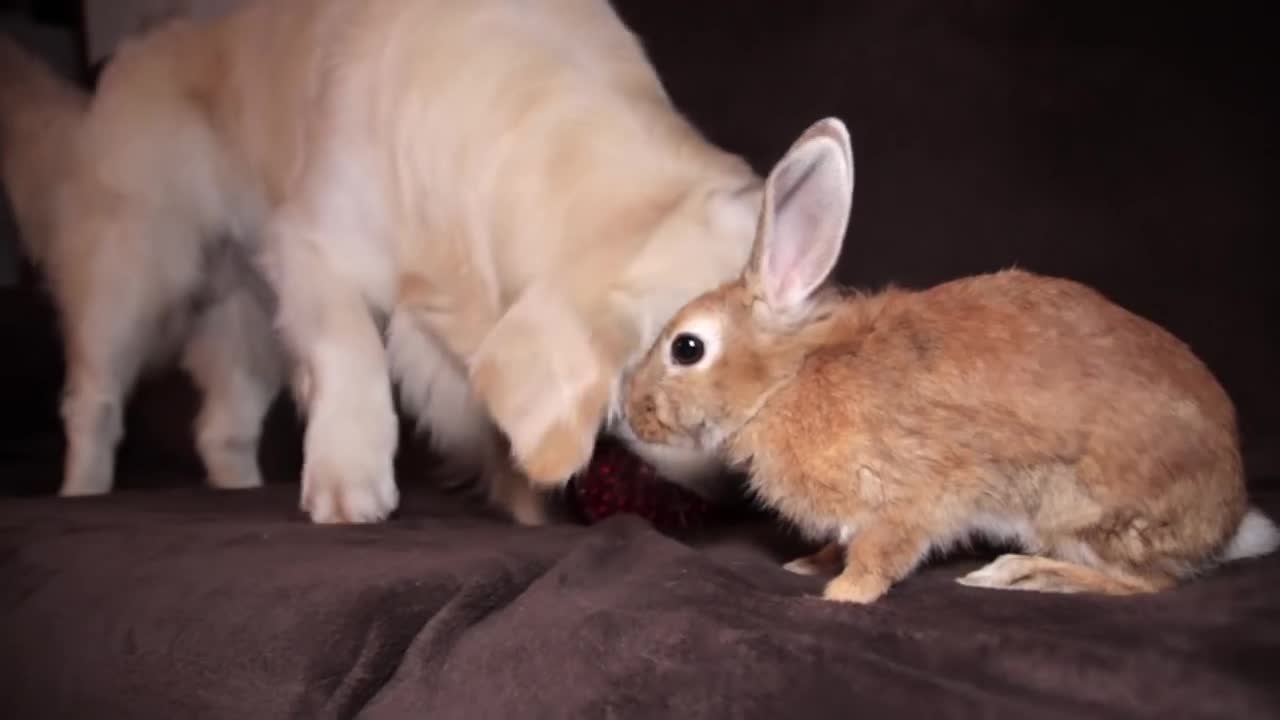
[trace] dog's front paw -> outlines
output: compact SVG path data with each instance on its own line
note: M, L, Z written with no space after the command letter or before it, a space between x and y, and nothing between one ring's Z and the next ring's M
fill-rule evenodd
M380 472L362 472L354 473L329 466L310 468L304 473L303 484L302 508L316 524L376 523L385 519L398 507L399 495L391 466Z
M306 459L303 474L301 508L317 524L374 523L385 519L398 507L399 495L395 480L393 464L396 446L396 426L392 423L326 423L327 418L318 418L308 429Z
M516 438L513 446L515 462L536 488L557 489L567 484L571 477L583 469L590 462L594 446L594 426L585 423L557 422L534 443L524 443L522 438Z
M533 487L523 475L512 467L495 467L489 471L488 476L490 501L498 507L520 525L534 527L548 524L551 519L548 505L550 500Z

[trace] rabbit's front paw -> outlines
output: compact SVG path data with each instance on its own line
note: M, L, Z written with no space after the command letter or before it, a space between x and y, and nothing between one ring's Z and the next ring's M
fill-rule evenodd
M890 583L882 578L874 575L862 574L852 574L848 570L830 581L824 589L823 598L832 601L860 604L869 604L876 601L888 591Z

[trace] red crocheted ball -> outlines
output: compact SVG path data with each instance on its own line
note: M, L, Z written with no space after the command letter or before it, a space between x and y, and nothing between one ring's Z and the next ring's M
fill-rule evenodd
M706 526L716 515L716 505L691 491L661 478L654 468L613 439L603 438L598 442L588 467L570 482L569 491L585 522L593 523L619 513L631 513L646 519L660 531L684 531Z

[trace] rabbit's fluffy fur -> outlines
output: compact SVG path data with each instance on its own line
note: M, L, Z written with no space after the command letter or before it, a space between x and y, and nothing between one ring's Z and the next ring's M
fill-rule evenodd
M628 382L626 416L636 435L648 441L717 451L747 469L756 495L824 548L788 567L810 573L844 559L844 569L825 588L829 599L865 603L878 599L929 555L978 534L1013 543L1028 554L1009 554L959 580L966 585L1065 592L1137 593L1161 590L1223 561L1271 552L1279 542L1275 525L1247 503L1233 404L1205 365L1168 332L1075 282L1013 270L956 280L922 291L851 292L825 282L840 254L852 201L853 161L848 134L840 120L828 119L809 128L767 179L755 251L740 278L695 300L678 312Z
M559 487L588 462L597 434L616 418L619 382L680 304L736 275L752 244L762 181L741 158L710 145L674 108L639 43L605 0L469 0L254 0L216 21L172 21L123 44L90 99L61 84L9 42L0 42L0 115L6 175L30 253L47 276L61 317L69 371L63 412L69 445L63 495L108 492L126 395L147 364L181 354L205 394L197 441L213 485L257 486L256 450L262 416L284 382L289 381L307 417L301 503L316 522L370 522L385 518L399 503L392 468L398 441L392 394L395 381L406 406L465 475L484 479L494 500L522 522L541 523L545 511L537 489ZM713 457L630 441L669 478L696 486L719 469Z

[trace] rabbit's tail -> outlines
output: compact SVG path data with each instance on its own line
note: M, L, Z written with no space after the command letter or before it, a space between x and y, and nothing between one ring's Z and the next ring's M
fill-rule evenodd
M1256 507L1251 507L1246 513L1222 556L1223 561L1231 561L1267 555L1280 548L1280 532L1275 523Z

